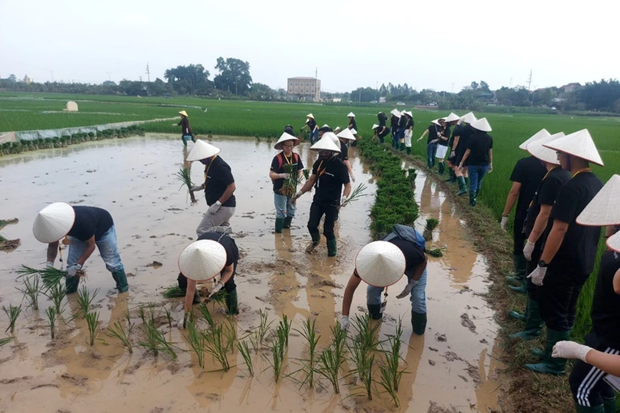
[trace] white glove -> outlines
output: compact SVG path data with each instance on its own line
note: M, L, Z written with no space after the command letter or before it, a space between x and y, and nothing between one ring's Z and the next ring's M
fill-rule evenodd
M418 142L424 138L424 136L421 136L418 140L417 138L417 142Z
M463 164L461 162L458 166L458 168L459 170L463 168Z
M49 261L47 261L46 264L46 268L53 268L54 263Z
M350 176L351 181L354 183L355 183L355 177L352 173Z
M82 269L82 265L78 264L76 264L68 268L67 269L67 277L70 278L74 277L78 271Z
M294 197L295 200L299 198L303 195L303 193L301 190L297 192Z
M282 179L288 179L290 178L290 174L288 173L282 173L278 174L279 178Z
M341 321L341 329L347 331L349 331L348 330L350 326L349 316L343 315Z
M552 353L552 357L557 358L575 359L579 359L584 362L586 362L586 356L591 349L591 347L574 342L570 341L560 341L555 344Z
M172 124L172 126L179 126L177 125L179 124L176 123Z
M209 299L211 298L225 286L220 282L217 282L214 286L211 292L208 297Z
M532 257L532 253L535 247L535 243L533 243L528 240L527 241L523 249L523 253L526 260L531 261Z
M208 211L210 214L214 214L218 212L222 204L218 199L218 201L209 207Z
M195 185L197 186L193 186L191 189L192 192L196 192L201 191L203 190L203 186L201 185Z
M546 275L547 267L542 267L538 266L537 268L530 273L526 278L531 279L532 283L538 286L542 286L545 275Z
M176 324L177 328L181 329L185 329L186 327L185 323L187 318L188 318L188 314L187 313L183 313L180 318Z
M453 151L455 150L451 151L450 156L451 158L455 157L455 151Z
M493 170L493 165L491 164L489 164L487 171L487 173L491 173Z
M509 216L502 216L500 224L501 229L505 232L507 231L508 217Z
M411 280L400 294L396 296L396 298L401 299L409 295L414 287L420 282L417 280Z

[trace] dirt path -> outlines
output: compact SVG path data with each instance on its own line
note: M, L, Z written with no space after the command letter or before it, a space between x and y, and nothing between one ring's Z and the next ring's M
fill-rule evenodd
M22 302L14 272L20 265L43 266L46 248L31 236L31 226L37 211L49 202L64 200L76 204L103 206L110 211L115 219L125 270L132 273L129 297L118 298L111 290L113 282L97 255L87 263L88 289L101 288L95 304L104 328L143 302L170 306L179 314L181 301L162 299L160 289L176 282L178 253L195 237L195 228L206 209L202 195L197 206L190 206L174 174L183 164L183 150L180 141L150 137L88 143L79 146L0 159L3 216L19 218L19 224L4 228L3 235L11 239L21 238L22 245L12 253L0 253L0 306ZM216 366L209 356L204 371L190 352L180 352L178 362L154 357L138 348L130 355L104 334L92 349L86 342L87 330L83 319L63 325L58 338L51 343L43 312L48 303L43 300L41 312L25 311L19 319L15 342L0 348L0 412L103 412L136 411L141 412L208 411L296 411L315 412L354 411L381 412L394 410L390 398L384 394L367 403L360 395L361 389L343 378L342 395L336 396L328 385L309 393L288 377L275 386L270 365L261 355L254 356L256 378L250 378L239 354L230 357L235 366L228 373L215 373ZM397 318L404 318L403 355L407 370L398 393L402 412L500 412L497 400L499 392L493 315L481 295L487 291L487 271L484 258L472 250L453 207L436 185L419 174L416 193L422 214L419 223L432 216L441 220L432 243L445 248L444 258L430 258L427 292L429 321L425 337L411 335L409 302L393 298L406 281L402 281L391 289L386 318L381 327L382 336L394 333ZM344 286L353 268L356 251L370 240L368 212L374 197L365 197L343 209L337 229L339 248L338 258L327 259L324 240L313 256L302 252L308 240L306 227L311 198L308 194L298 201L298 215L289 234L277 235L271 233L274 222L272 191L266 171L274 151L271 144L249 140L213 140L232 169L237 182L238 207L231 223L242 254L238 275L241 314L236 322L240 336L258 324L258 309L267 310L275 325L283 313L293 320L293 328L299 328L306 317L316 318L322 346L328 344L330 327L339 314ZM287 358L287 374L300 368L295 359L302 356L305 348L298 334L293 332ZM368 193L374 193L374 181L353 150L351 156L357 181L369 185ZM187 346L176 328L161 327L182 350ZM306 166L310 166L315 155L305 144L298 149ZM351 308L365 311L364 291L360 287ZM191 172L197 183L203 175L197 163ZM73 297L68 303L66 314L77 309ZM146 266L154 261L162 262L162 267ZM0 326L6 325L6 316L1 313Z

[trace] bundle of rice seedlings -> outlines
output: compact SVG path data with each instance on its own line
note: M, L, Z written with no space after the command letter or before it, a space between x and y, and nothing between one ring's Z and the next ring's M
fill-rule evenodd
M282 195L289 197L296 195L298 185L302 183L304 179L303 175L300 177L297 170L297 165L285 164L283 167L285 173L289 174L289 178L285 179L281 191Z
M41 278L45 290L49 290L51 288L55 285L59 284L66 276L66 272L52 267L43 269L37 269L22 265L21 269L16 272L21 275L18 278L25 276L29 276L34 274L38 274Z
M90 346L94 346L95 341L98 336L99 312L88 312L85 316L89 332L89 340L88 342Z
M285 342L285 346L288 347L289 341L289 337L292 324L292 320L289 320L287 316L283 314L283 318L279 323L279 324L277 328L278 335L282 334L284 338Z
M185 297L185 292L182 291L178 286L179 285L173 285L164 290L163 294L164 298L176 298Z
M176 175L177 179L182 182L181 189L184 184L187 188L190 196L191 202L193 204L198 203L192 190L193 186L194 186L191 179L191 172L189 168L182 168Z
M360 183L350 194L348 198L342 203L342 207L353 202L354 202L360 198L363 194L367 187L364 183Z
M4 312L6 313L9 320L9 325L5 331L5 332L10 331L11 334L13 334L15 330L15 325L18 318L20 314L22 309L22 305L16 306L12 306L14 305L10 304L8 309L4 306L2 307Z
M132 343L130 339L130 335L133 328L133 324L128 324L127 330L125 329L120 321L116 321L112 326L108 326L105 334L109 337L117 339L121 342L121 345L127 349L130 354L134 353Z
M331 327L333 337L332 344L325 350L321 354L318 365L317 373L327 379L332 385L335 393L339 395L339 372L345 360L345 352L346 330L342 329L338 322L335 327Z
M352 347L349 345L349 351L351 355L351 359L357 368L351 372L357 375L359 380L362 384L369 400L372 400L373 366L375 357L374 353L365 348L360 341L354 341Z
M439 248L435 248L437 249L426 249L425 252L429 255L433 256L434 257L442 257L443 255L443 253L441 249Z

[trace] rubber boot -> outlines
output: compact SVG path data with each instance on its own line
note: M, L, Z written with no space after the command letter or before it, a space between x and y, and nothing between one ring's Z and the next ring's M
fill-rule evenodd
M197 288L196 288L193 299L192 304L200 304L201 302L200 296Z
M381 306L380 304L367 304L368 311L371 319L375 320L379 320L382 319L382 313L380 312Z
M407 155L410 155L411 153L411 147L406 147L406 151Z
M521 254L513 254L513 270L514 276L506 276L506 280L510 282L521 284L523 281L525 274L525 263L526 265L525 257ZM523 262L520 260L523 259Z
M536 338L540 336L543 324L544 324L539 311L539 302L528 299L527 308L529 309L526 313L527 316L525 326L523 331L510 335L510 338L527 340L531 340Z
M283 225L284 227L284 222L285 218L276 218L275 223L275 233L282 233Z
M465 180L466 179L462 176L458 176L457 179L459 190L457 193L458 197L459 196L466 194L467 192Z
M603 398L604 413L615 413L616 411L616 398L614 397L612 398Z
M78 275L73 277L65 277L66 293L67 294L76 293L79 285L79 279Z
M293 218L292 216L287 216L284 220L283 225L283 229L290 229Z
M511 285L508 286L509 289L518 293L525 294L527 293L527 281L524 277L522 281L521 279L521 284L517 286Z
M473 207L475 207L476 203L476 191L471 191L470 189L469 194L469 205Z
M128 287L127 278L124 269L111 273L113 277L116 282L116 288L118 289L119 293L123 293L128 291Z
M565 374L565 367L567 360L563 358L553 358L551 355L553 347L557 342L570 339L569 338L570 331L561 332L547 328L547 336L545 350L545 354L542 362L534 364L526 364L525 367L532 371L544 374L561 375Z
M530 304L530 300L529 297L526 304L526 308L524 313L520 313L516 311L512 310L509 311L509 316L514 319L525 322L527 320L529 311Z
M443 174L445 170L445 164L444 162L440 162L438 166L438 169L437 174L442 175L444 175Z
M456 182L456 176L454 170L451 168L449 168L449 178L444 181L447 182Z
M414 312L412 309L412 324L413 332L417 335L424 335L427 322L427 314L425 313L420 313Z
M234 291L228 293L226 296L225 300L229 315L237 315L239 314L238 307L238 296L236 288Z
M332 257L336 256L337 252L337 241L334 237L334 239L327 239L327 243L328 257Z
M605 405L603 404L595 406L587 406L589 407L578 405L580 404L575 403L575 408L577 413L607 413L608 411ZM614 405L614 410L609 410L609 412L614 413L616 412L615 407Z
M317 233L311 233L312 242L311 240L311 242L306 249L307 254L308 253L312 253L320 241L320 235L317 231Z
M525 294L527 293L527 289L526 268L527 262L525 258L522 254L513 254L513 259L515 270L515 277L509 280L516 280L519 284L518 286L514 286L510 285L509 288L514 291L520 293Z

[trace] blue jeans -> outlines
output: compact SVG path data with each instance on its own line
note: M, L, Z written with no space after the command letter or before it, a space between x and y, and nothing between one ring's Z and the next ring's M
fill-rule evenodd
M410 294L410 300L412 307L412 311L422 314L426 314L426 300L425 289L427 282L427 270L425 269L417 285L412 290ZM384 289L385 288L376 287L368 285L367 290L367 304L372 305L372 304L379 305L381 304L381 295ZM392 295L396 295L401 291L397 291Z
M318 141L318 133L319 133L318 129L314 131L311 131L309 135L310 143L314 144L315 143Z
M292 218L295 216L296 210L295 204L292 203L292 197L288 197L284 195L278 194L274 192L274 202L276 210L276 218L284 218L288 217Z
M113 273L124 269L117 247L117 239L114 224L100 239L95 241L98 249L105 264L107 270ZM69 237L71 241L67 261L67 266L70 267L76 264L86 248L86 243L79 240L73 237Z
M434 167L435 163L437 148L437 143L430 143L428 144L427 145L427 165L429 169L433 167Z
M472 165L468 165L468 170L470 182L470 191L478 193L480 189L482 180L486 174L488 169L488 165L482 166Z

